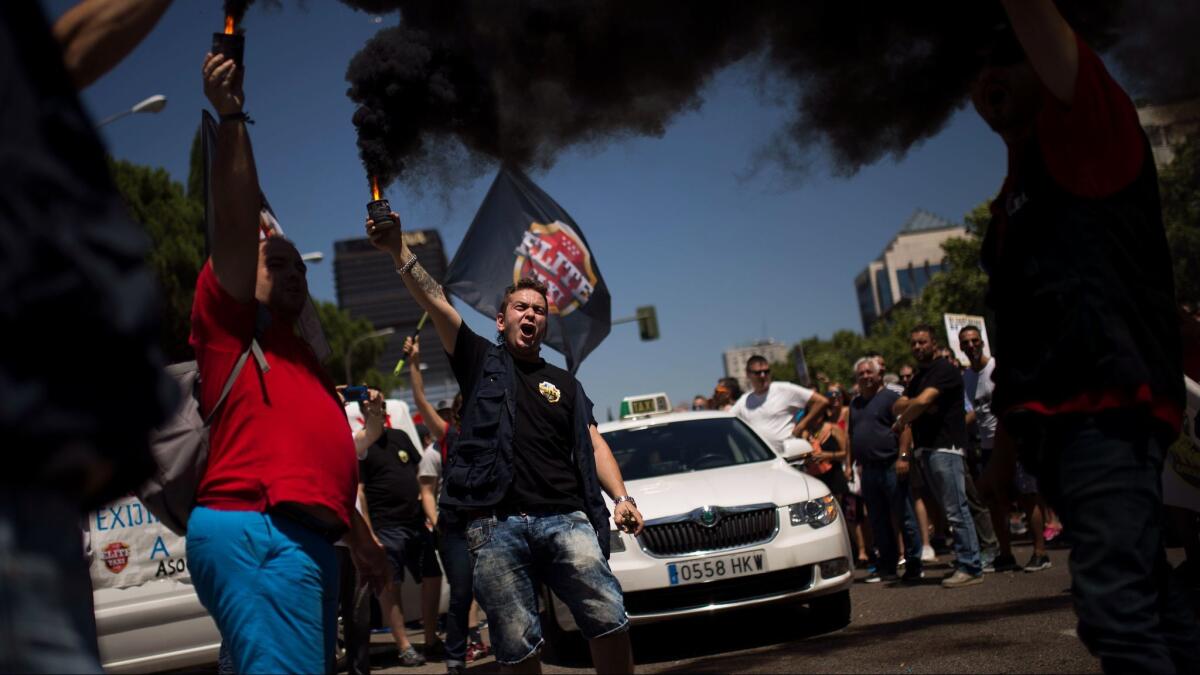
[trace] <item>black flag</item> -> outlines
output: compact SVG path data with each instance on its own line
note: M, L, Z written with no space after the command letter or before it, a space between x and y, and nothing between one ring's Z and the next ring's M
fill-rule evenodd
M547 285L551 314L545 344L565 355L569 372L575 373L585 357L599 345L611 329L611 299L594 257L580 228L560 206L518 169L506 166L499 172L448 268L444 288L487 316L495 317L505 288L521 277L534 277Z

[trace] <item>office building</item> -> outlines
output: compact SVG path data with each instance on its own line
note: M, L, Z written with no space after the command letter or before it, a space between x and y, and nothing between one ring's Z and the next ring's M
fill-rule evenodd
M966 236L966 228L922 209L917 209L888 244L881 255L856 276L855 287L864 333L868 332L872 324L899 303L916 299L934 274L943 269L944 252L940 246L947 239Z
M1176 147L1183 143L1190 134L1200 132L1200 99L1175 103L1144 105L1137 109L1139 120L1150 141L1156 165L1160 170L1173 160Z
M771 363L787 363L792 346L772 340L762 340L747 346L737 347L726 350L723 355L725 377L735 377L743 391L750 391L751 387L745 371L747 362L753 355L760 355L764 357Z

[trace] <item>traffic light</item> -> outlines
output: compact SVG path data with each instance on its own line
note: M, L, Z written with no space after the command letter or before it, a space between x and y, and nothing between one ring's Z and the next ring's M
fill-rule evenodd
M639 330L639 334L642 341L656 340L659 336L659 330L657 321L656 310L654 306L643 306L636 309L636 316Z

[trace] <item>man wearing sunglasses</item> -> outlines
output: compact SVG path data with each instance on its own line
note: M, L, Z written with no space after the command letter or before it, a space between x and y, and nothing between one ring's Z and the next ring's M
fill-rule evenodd
M810 389L788 382L772 382L770 365L766 358L760 355L754 355L748 361L746 371L752 390L743 395L734 405L731 411L768 440L777 453L782 453L784 441L791 437L806 437L810 431L810 426L819 425L821 414L830 401L825 396ZM792 422L799 411L806 411L800 422Z

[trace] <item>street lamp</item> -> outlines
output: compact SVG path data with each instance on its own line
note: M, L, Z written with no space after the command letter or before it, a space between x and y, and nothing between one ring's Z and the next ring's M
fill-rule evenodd
M149 97L136 104L130 109L112 115L97 124L97 128L102 127L116 120L131 114L142 113L157 113L164 109L167 103L167 99L164 95L158 94Z
M319 251L313 251L315 252L304 253L301 257L303 262L321 263L324 258L323 252Z
M355 347L362 342L371 339L388 336L394 334L397 330L393 327L387 327L360 336L352 340L345 353L344 361L345 369L345 383L349 385L351 377L351 356Z

